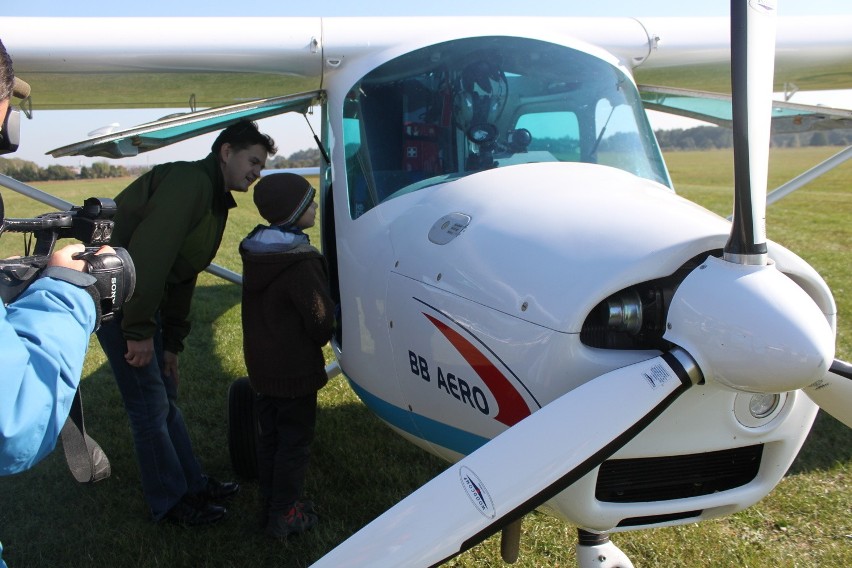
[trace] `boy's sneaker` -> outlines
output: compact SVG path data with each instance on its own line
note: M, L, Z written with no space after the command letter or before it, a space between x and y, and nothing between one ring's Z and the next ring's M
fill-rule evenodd
M270 513L266 528L266 533L271 536L278 538L285 538L292 534L300 534L309 530L316 525L318 518L313 509L313 505L308 501L297 501L292 504L288 510L282 513Z
M268 524L271 515L269 514L270 501L268 497L261 496L259 500L259 506L257 512L257 520L260 531L264 531ZM294 502L294 506L299 509L307 516L315 515L318 519L318 514L312 501L305 499L298 499Z
M318 518L318 514L312 501L307 499L297 499L294 504L296 508L301 510L303 513L312 515Z

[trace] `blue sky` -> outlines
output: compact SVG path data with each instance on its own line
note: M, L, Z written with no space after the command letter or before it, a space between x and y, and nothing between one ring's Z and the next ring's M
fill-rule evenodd
M293 0L242 3L228 0L148 0L141 2L90 0L83 2L60 2L56 0L30 0L4 3L3 16L242 16L424 16L469 15L638 16L728 16L729 4L726 0L675 2L671 0L609 0L561 1L545 0L535 4L519 0L460 1L456 0L429 0L425 2L390 2L386 0L314 1L297 2ZM145 110L75 111L41 111L34 120L22 120L22 145L16 153L5 157L17 157L35 162L43 166L54 163L74 165L91 163L91 159L69 158L55 159L44 154L51 149L83 139L94 129L115 123L124 128L152 120L169 113L167 109ZM301 117L283 117L261 121L261 128L275 138L282 156L313 145L311 134ZM179 159L197 159L206 154L214 134L130 159L109 162L119 164L157 163ZM777 3L781 16L852 14L852 4L838 0L783 0ZM815 103L852 108L852 97L833 93L817 99L794 98L794 102ZM696 123L677 122L654 115L651 120L655 128L686 127Z
M220 16L313 16L434 15L530 15L585 16L617 15L630 16L726 16L729 10L729 2L725 0L703 0L688 2L678 2L671 0L583 0L543 0L532 6L529 1L513 0L431 0L423 2L389 2L385 0L324 0L239 3L232 0L147 0L143 2L117 2L113 0L87 0L83 2L60 2L56 0L29 0L25 2L6 2L2 11L5 16L197 16L205 15ZM852 8L842 0L780 0L778 6L780 15L825 15L844 13L848 14Z

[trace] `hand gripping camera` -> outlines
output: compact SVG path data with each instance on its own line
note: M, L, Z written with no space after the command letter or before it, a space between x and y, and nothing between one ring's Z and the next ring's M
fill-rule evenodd
M95 254L100 247L109 243L113 227L112 219L117 209L115 202L107 198L90 198L85 200L83 205L72 207L69 211L43 214L35 218L18 219L4 218L4 210L0 196L0 236L5 232L33 233L36 240L33 255L0 260L0 297L5 304L11 303L40 275L47 265L57 239L65 237L73 237L86 245L86 250L74 256L75 259L82 259L88 264L87 272L95 278L95 283L86 288L92 295L98 310L98 325L112 319L124 302L132 296L135 287L136 275L133 263L125 248L115 248L115 254Z

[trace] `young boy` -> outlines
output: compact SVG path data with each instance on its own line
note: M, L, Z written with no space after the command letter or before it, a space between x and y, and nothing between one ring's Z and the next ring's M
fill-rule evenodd
M257 458L263 515L266 519L266 533L279 539L306 531L315 525L318 518L311 503L303 498L303 490L316 421L317 393L327 382L322 348L333 336L334 304L328 293L328 272L325 259L302 230L314 225L317 205L314 201L315 190L302 176L281 172L261 178L254 190L254 201L260 214L270 225L258 225L240 244L243 267L242 317L245 360L251 385L257 393L255 407L258 424Z

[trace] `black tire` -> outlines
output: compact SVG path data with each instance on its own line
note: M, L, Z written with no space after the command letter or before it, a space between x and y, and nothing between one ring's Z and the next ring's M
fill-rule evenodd
M255 479L258 475L257 468L256 439L257 423L254 408L255 393L250 385L248 377L243 377L235 380L230 386L228 393L228 414L229 418L228 431L228 443L231 462L234 472L239 476L246 479Z

